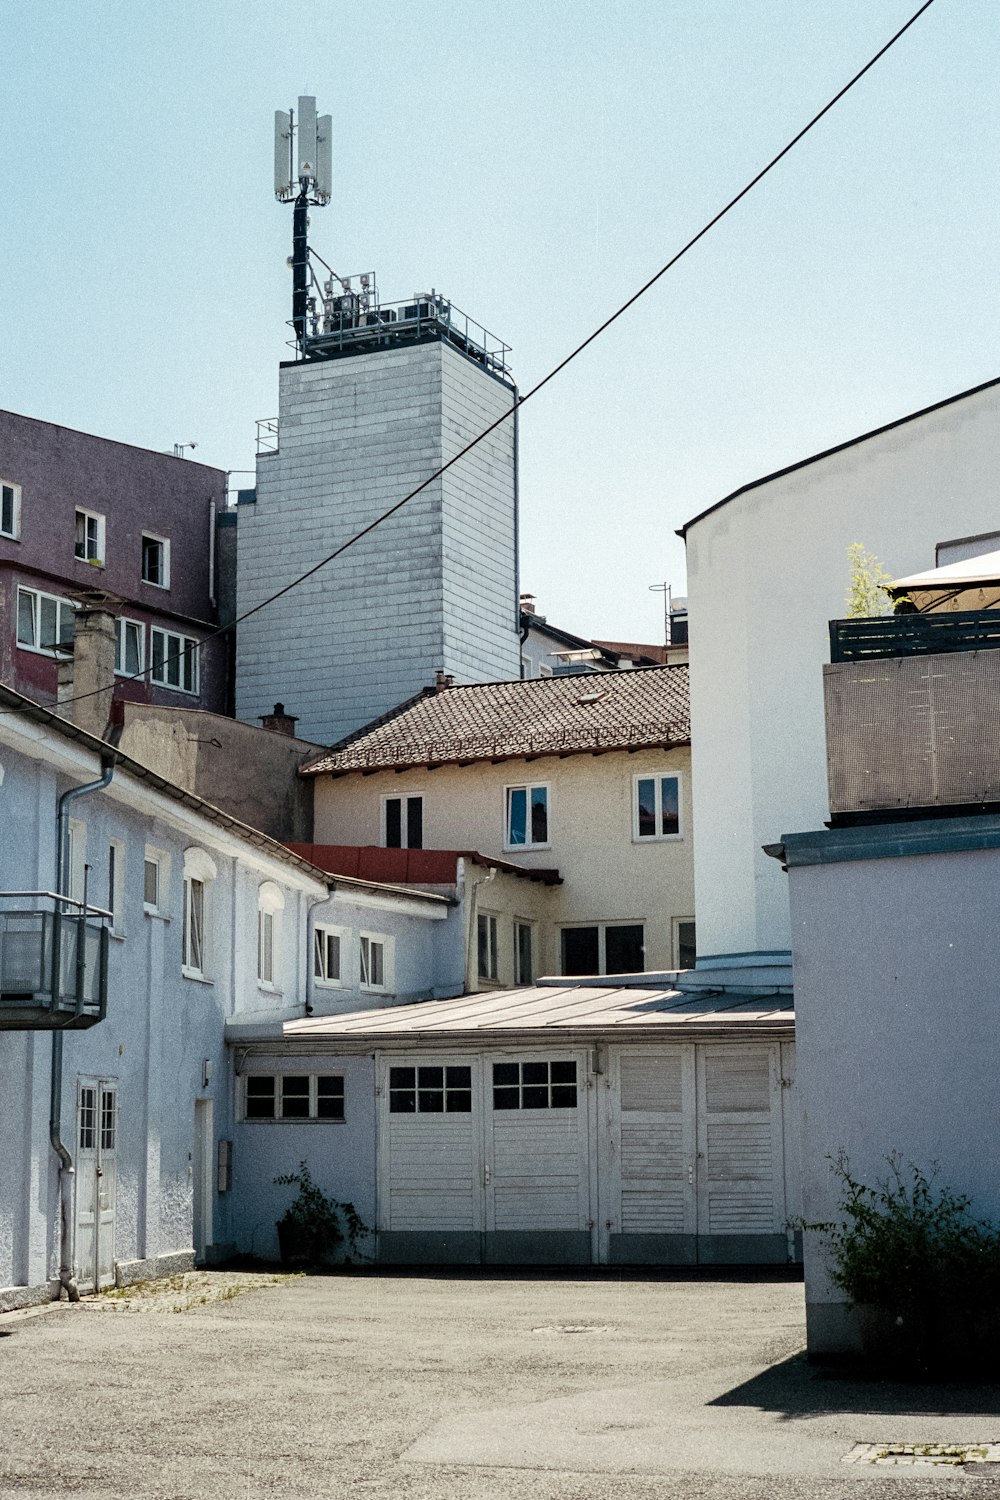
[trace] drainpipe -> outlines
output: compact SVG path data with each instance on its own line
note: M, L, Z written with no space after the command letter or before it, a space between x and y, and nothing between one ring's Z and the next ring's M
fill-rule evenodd
M54 1030L52 1035L49 1132L52 1149L59 1159L60 1231L60 1257L59 1280L70 1302L79 1302L80 1295L75 1275L75 1226L74 1203L75 1169L72 1158L61 1137L62 1076L63 1062L63 1030ZM101 779L69 790L59 797L57 805L56 893L68 896L71 876L68 864L69 822L67 809L71 801L108 787L114 774L114 762L104 764Z
M468 935L466 946L466 961L465 988L467 995L472 993L473 978L478 975L477 955L478 935L477 925L478 905L478 891L480 886L488 884L494 879L497 873L497 867L491 867L488 874L480 880L472 880L469 875L465 875L465 887L469 891L468 902L469 914Z

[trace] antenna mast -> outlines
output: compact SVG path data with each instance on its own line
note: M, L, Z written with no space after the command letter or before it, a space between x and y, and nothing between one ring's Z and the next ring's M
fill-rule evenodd
M297 122L294 111L276 111L274 139L274 192L280 202L294 204L293 225L293 249L290 261L293 277L292 324L300 355L305 356L307 330L309 263L308 236L308 210L310 206L325 206L331 199L332 163L332 115L317 118L315 97L299 96Z

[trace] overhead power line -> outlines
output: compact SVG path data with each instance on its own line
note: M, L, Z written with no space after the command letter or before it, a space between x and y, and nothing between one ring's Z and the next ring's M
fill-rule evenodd
M531 388L516 398L505 412L407 494L309 569L225 625L218 627L195 646L179 653L179 659L238 626L300 586L382 525L467 455L548 384L644 296L705 237L776 167L891 49L935 1L925 0L915 12L788 142L711 218L643 284ZM70 697L51 707L62 708L113 689L114 682L90 692ZM139 672L116 680L142 680L150 674L151 666ZM0 710L0 714L16 714L21 710Z

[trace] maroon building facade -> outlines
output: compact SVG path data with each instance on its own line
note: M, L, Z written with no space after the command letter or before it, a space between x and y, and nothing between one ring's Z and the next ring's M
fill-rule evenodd
M59 663L70 658L75 604L105 595L117 627L114 699L228 712L230 698L228 637L208 638L219 622L216 576L216 527L226 501L226 473L189 460L143 449L0 410L0 681L45 704L56 701Z

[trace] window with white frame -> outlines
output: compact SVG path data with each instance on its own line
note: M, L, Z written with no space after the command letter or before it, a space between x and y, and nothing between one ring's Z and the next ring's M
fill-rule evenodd
M105 557L105 517L101 514L77 507L75 514L75 555L77 559L94 564L103 565Z
M680 777L675 774L658 775L635 775L634 780L633 821L633 836L637 841L677 839L681 836L680 801Z
M547 847L549 843L549 789L547 784L528 784L516 786L508 786L505 790L505 845L507 849L540 847Z
M117 675L138 676L143 670L145 663L145 627L142 623L119 616L116 621L116 648L115 671Z
M643 972L645 967L644 925L640 923L604 923L581 926L563 927L561 931L562 973L566 975L618 974Z
M74 606L67 600L38 590L18 587L16 640L19 647L51 656L62 657L72 653L74 634Z
M360 973L360 989L372 991L386 991L392 988L392 939L384 935L361 933L359 943Z
M199 644L196 639L154 627L151 631L151 663L150 678L156 684L173 688L186 693L197 695L199 691Z
M262 1120L315 1120L342 1121L345 1117L344 1075L330 1074L251 1074L246 1076L244 1090L244 1117L247 1121Z
M258 916L257 975L259 984L266 988L277 988L280 971L280 931L281 915L284 905L284 898L280 888L274 882L266 882L259 887Z
M423 795L404 795L400 796L386 796L382 798L382 816L381 820L382 846L388 848L402 848L419 849L423 847Z
M185 976L200 979L208 979L211 963L211 889L217 873L216 866L204 850L193 848L185 851L184 862L182 919L182 971Z
M125 877L125 845L120 839L112 839L108 846L107 877L107 894L106 907L112 913L110 927L113 936L124 937Z
M477 917L477 942L478 958L477 971L479 979L496 983L498 976L498 924L496 915L479 913Z
M67 894L76 902L80 903L84 902L87 883L87 825L84 821L71 818L68 823L68 843L66 851L67 863L65 874ZM98 904L94 897L96 893L88 892L87 897L90 904Z
M168 857L163 850L147 845L144 850L143 873L143 909L147 915L163 915L167 898L168 884Z
M0 481L0 536L10 539L19 539L20 530L21 486L5 481Z
M169 589L170 544L168 539L153 534L142 533L141 572L142 581L163 589Z
M533 984L533 932L531 923L515 919L514 926L515 969L515 984L520 986Z
M497 1062L493 1063L493 1110L573 1108L577 1108L577 1076L575 1060L540 1060L539 1061Z
M340 987L345 983L344 963L346 956L347 929L317 923L314 931L313 954L313 973L316 984L321 986Z
M472 1071L470 1065L447 1065L434 1064L417 1067L395 1066L389 1068L389 1113L411 1114L416 1113L470 1113L472 1109Z

